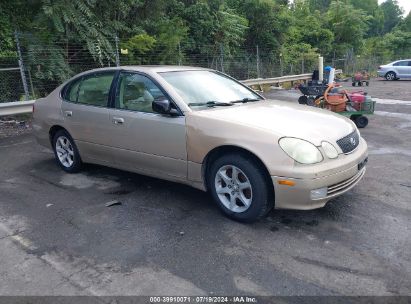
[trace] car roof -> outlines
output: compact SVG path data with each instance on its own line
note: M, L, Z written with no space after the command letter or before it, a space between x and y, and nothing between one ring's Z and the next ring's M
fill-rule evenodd
M154 72L158 73L165 72L186 71L193 70L203 70L208 71L212 69L209 69L200 67L184 66L162 65L126 65L128 66L111 67L99 68L86 71L83 73L98 72L102 72L106 71L122 69L125 70L130 70L144 72Z

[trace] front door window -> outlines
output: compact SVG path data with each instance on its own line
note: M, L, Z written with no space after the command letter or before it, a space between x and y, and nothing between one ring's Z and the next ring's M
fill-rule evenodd
M153 113L152 102L156 99L164 99L166 98L162 92L152 80L145 76L139 74L126 72L120 74L115 101L115 107L118 109L122 109L141 112Z

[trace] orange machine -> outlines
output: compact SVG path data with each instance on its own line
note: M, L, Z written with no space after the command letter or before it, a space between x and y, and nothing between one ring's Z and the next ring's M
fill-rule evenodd
M324 95L319 97L315 102L316 105L320 107L328 109L334 112L342 112L346 111L346 105L349 100L348 96L347 95L347 91L343 90L337 91L335 85L330 83L324 93Z

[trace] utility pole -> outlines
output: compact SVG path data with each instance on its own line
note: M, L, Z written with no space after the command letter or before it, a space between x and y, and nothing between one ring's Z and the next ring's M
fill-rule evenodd
M282 53L280 53L280 75L282 78L283 74L283 66Z
M259 51L259 47L257 44L256 49L257 54L256 52L257 59L256 57L257 69L257 78L260 78L260 60Z
M119 39L116 33L115 38L115 43L116 53L115 51L116 59L116 66L119 67L120 65L119 50Z
M304 74L305 72L305 60L303 55L301 65L301 73Z
M221 65L221 72L225 73L224 72L224 47L222 43L220 45Z
M178 61L178 65L181 66L182 64L182 60L181 45L179 41L178 46L178 55L179 53L178 57L179 55Z
M19 65L21 76L23 87L25 95L25 100L29 100L29 94L26 77L25 73L25 69L22 56L20 45L18 32L16 30L15 33L16 45L19 58Z

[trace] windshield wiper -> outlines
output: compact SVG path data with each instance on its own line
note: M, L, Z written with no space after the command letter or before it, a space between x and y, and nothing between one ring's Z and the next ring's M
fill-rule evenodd
M232 101L229 103L241 103L254 102L262 100L263 99L251 98L244 98L244 99Z
M190 103L188 103L188 106L205 106L209 107L220 106L230 106L234 105L232 103L220 102L212 101L207 101L209 102Z

